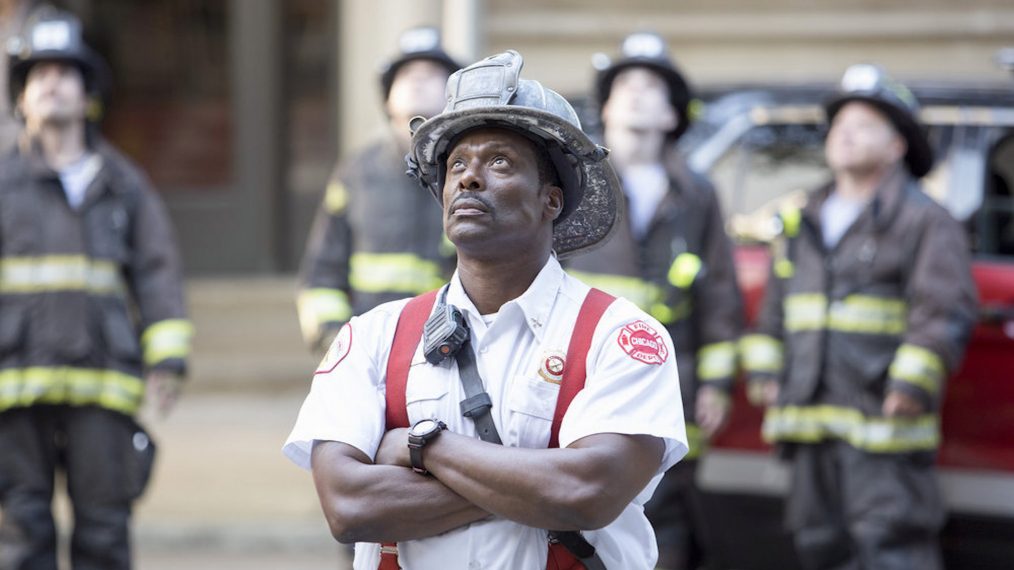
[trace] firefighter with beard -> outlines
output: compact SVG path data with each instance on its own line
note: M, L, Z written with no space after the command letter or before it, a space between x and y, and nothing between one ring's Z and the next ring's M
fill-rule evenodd
M803 208L786 208L780 215L781 234L772 245L772 266L755 334L743 339L744 364L751 376L751 400L768 405L762 433L791 460L792 480L786 508L786 520L804 568L941 569L937 536L945 515L933 465L940 439L939 418L947 376L958 368L977 315L976 290L972 277L969 246L962 226L920 189L919 181L933 166L933 150L918 119L919 105L910 91L874 65L855 65L846 71L839 91L824 106L830 126L824 152L834 179L810 193Z

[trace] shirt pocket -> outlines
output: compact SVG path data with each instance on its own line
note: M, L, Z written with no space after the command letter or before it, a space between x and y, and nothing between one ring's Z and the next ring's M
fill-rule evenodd
M549 442L550 432L560 388L559 386L541 379L524 376L518 376L514 378L508 398L508 406L510 413L508 420L508 433L504 443L513 446L527 448L546 448Z
M424 375L414 378L410 377L406 387L406 406L410 425L424 419L447 420L446 414L449 386L441 378Z

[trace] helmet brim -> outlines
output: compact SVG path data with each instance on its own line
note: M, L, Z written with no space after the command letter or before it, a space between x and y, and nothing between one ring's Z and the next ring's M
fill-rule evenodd
M669 135L676 141L689 128L691 120L689 113L689 108L692 97L689 85L684 76L674 66L665 64L653 58L630 57L616 61L598 73L596 79L596 94L599 111L608 99L616 76L622 71L634 67L644 67L658 74L667 83L670 93L670 103L679 115L679 124Z
M908 112L884 100L875 93L852 92L845 94L837 94L826 101L824 107L829 125L845 104L855 101L866 103L873 106L883 113L907 142L907 151L904 159L909 172L916 178L921 178L931 171L934 161L934 153L923 126Z
M107 87L109 73L104 61L92 50L83 46L79 52L71 53L55 50L41 50L33 52L28 56L23 58L12 55L9 67L9 76L8 94L12 105L16 104L16 99L24 88L31 68L38 63L47 62L60 62L75 66L81 70L87 92L92 95L103 96Z
M624 209L619 181L603 150L578 127L554 114L534 108L518 106L472 107L441 114L423 123L414 133L412 149L421 174L420 178L439 201L442 193L442 164L452 144L468 131L486 127L506 128L542 142L548 148L554 145L566 150L565 154L575 175L567 176L560 172L564 195L564 210L553 226L553 247L560 258L594 249L610 238Z
M389 62L382 70L380 76L380 80L382 95L385 102L388 98L395 78L399 70L405 65L413 61L422 60L432 61L444 67L447 71L449 75L460 69L461 65L448 54L441 50L430 50L410 54L399 57Z

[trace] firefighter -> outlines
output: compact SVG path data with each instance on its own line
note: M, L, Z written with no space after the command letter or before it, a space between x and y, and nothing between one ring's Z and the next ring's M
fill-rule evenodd
M406 30L400 37L400 54L386 65L379 78L389 126L385 133L335 170L312 228L302 264L298 311L304 339L317 353L325 349L346 320L379 304L439 287L453 264L453 247L442 240L441 214L405 174L405 157L410 144L409 120L415 116L429 117L440 112L444 104L444 86L449 75L460 67L441 47L438 31L428 26Z
M0 2L0 46L6 46L9 39L17 33L28 15L28 2ZM7 97L3 95L0 99L0 155L4 155L15 146L20 128L20 124L14 117ZM0 54L0 69L8 70L8 54L6 49L1 49ZM6 73L0 75L0 94L7 91L7 82Z
M679 350L678 369L690 445L689 461L678 462L668 473L645 509L656 531L661 568L694 568L706 542L694 473L704 442L725 423L737 362L736 344L741 330L742 304L735 274L730 241L725 233L721 211L714 189L704 177L691 171L674 146L690 124L691 89L671 58L664 40L653 32L631 34L622 42L620 58L599 69L594 86L604 130L604 140L625 192L628 215L621 220L615 237L601 248L567 262L569 272L588 283L631 300L665 325Z
M617 569L650 570L656 561L653 532L641 508L664 471L687 452L672 340L658 322L628 302L594 290L564 272L556 258L588 249L608 238L621 209L618 182L601 148L585 135L573 109L564 98L535 81L521 78L522 57L510 50L483 60L450 76L446 110L418 126L413 139L413 169L442 205L447 236L458 247L458 271L440 292L382 305L345 325L321 365L284 452L303 468L312 468L325 514L336 539L357 542L355 568Z
M932 569L941 567L937 536L945 515L932 463L939 443L939 417L946 379L958 367L975 318L977 305L968 245L962 226L920 189L919 180L932 169L933 151L918 119L919 105L910 91L874 65L856 65L845 71L840 90L824 106L830 126L824 153L834 179L811 193L802 209L785 209L780 216L781 234L772 245L772 266L756 334L744 337L742 353L751 379L751 399L768 405L762 434L791 459L792 481L786 507L786 520L804 568Z
M80 22L69 14L44 5L29 18L23 35L12 48L9 85L16 112L24 124L18 148L0 162L0 450L0 504L4 513L0 533L0 565L6 569L56 569L57 534L51 510L55 471L64 472L74 514L69 556L73 569L129 569L129 521L132 502L141 494L150 471L154 448L146 433L132 418L146 396L166 413L176 400L188 355L191 327L185 316L180 262L169 220L160 199L141 171L100 137L94 112L105 78L103 62L83 43Z

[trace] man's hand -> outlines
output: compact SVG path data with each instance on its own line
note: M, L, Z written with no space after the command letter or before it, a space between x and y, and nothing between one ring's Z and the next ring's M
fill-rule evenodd
M145 400L144 405L145 410L144 415L157 420L165 419L176 405L183 386L183 377L178 374L163 370L153 370L148 372L145 378L146 384Z
M730 400L727 394L712 386L704 385L698 391L696 402L695 418L696 422L702 429L706 437L710 438L722 428L728 419L730 406Z
M896 390L892 390L887 394L882 407L882 412L885 417L911 417L920 415L925 412L925 407L918 399L902 391Z
M753 405L767 407L774 405L778 398L780 387L777 381L771 380L764 380L760 381L750 381L747 388L747 393L748 399Z
M408 446L408 436L409 428L398 428L389 431L385 434L378 449L374 463L378 465L385 465L405 467L411 467L411 463Z

